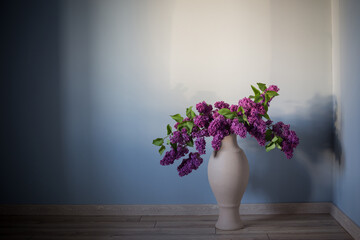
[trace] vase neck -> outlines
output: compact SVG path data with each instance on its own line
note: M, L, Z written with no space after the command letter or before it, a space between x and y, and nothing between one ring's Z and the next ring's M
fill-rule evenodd
M235 134L231 134L231 135L224 137L224 138L221 143L221 147L220 150L233 150L240 149L237 142L237 136Z

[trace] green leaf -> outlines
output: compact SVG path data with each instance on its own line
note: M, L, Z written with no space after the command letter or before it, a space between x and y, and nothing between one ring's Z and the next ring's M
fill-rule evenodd
M192 138L190 141L186 143L188 145L186 146L193 147L194 145L193 139Z
M259 103L262 99L263 101L263 97L261 95L257 95L254 100L255 103Z
M278 138L277 136L274 136L272 140L272 142L277 142Z
M167 126L167 135L170 135L172 133L172 129L169 123Z
M224 115L230 113L231 113L230 109L224 108L221 109L217 112L222 115Z
M260 91L252 85L251 86L251 87L255 95L255 97L259 95L260 95Z
M267 87L266 86L265 84L261 83L257 83L258 86L261 91L265 91Z
M266 132L266 133L265 137L266 141L270 141L273 133L272 130L268 129Z
M266 152L268 152L272 150L276 147L276 144L273 142L272 142L266 146Z
M185 122L180 123L177 127L177 130L180 131L181 131L182 128L185 127Z
M265 93L265 103L264 107L266 105L267 107L267 103L268 103L270 99L270 95L269 97L268 93Z
M220 114L224 116L225 118L230 119L234 119L237 115L237 113L236 112L232 112L228 109L226 108L222 108L224 109L221 109L217 112Z
M162 145L159 150L160 155L162 155L165 150L165 146L163 145Z
M263 116L267 119L270 120L270 118L268 114L266 112Z
M276 147L281 150L282 148L279 143L276 143Z
M242 117L244 122L245 122L249 125L251 124L249 122L246 115L244 113Z
M186 113L187 117L190 117L188 118L193 119L196 115L194 111L192 110L192 106L186 109Z
M168 138L167 140L167 145L171 144L170 143L170 140Z
M177 143L170 143L171 146L176 152L177 148Z
M266 103L263 105L266 112L268 112L268 105Z
M251 95L248 97L251 99L255 98L255 96Z
M194 124L192 121L186 121L184 124L187 129L189 134L191 134Z
M241 111L243 115L245 112L242 106L241 106L239 107L237 112L240 112Z
M177 122L181 123L183 121L183 117L179 114L174 114L176 115L171 115L172 118Z
M271 98L279 95L277 92L273 91L267 91L266 94Z
M153 140L153 144L157 146L161 146L164 142L164 139L162 138L158 138Z

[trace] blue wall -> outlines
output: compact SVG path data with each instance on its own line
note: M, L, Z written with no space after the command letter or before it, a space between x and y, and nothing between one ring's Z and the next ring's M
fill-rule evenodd
M340 89L337 95L337 104L340 109L336 117L339 122L338 135L341 143L336 145L337 156L334 168L334 203L347 215L356 223L360 226L360 159L359 160L360 153L360 138L359 140L360 132L359 121L360 117L359 106L356 100L360 86L360 70L359 66L360 58L360 14L360 2L355 0L351 1L340 1L339 10L339 36L340 66L339 73Z
M292 160L287 160L281 152L266 153L253 139L238 140L250 160L250 182L243 199L244 203L332 201L333 192L332 186L333 132L332 107L330 2L324 1L272 1L270 5L249 3L242 5L240 1L229 1L225 9L209 8L197 8L202 17L192 16L200 25L205 17L210 21L206 41L222 36L228 36L220 40L230 44L211 45L210 52L189 52L194 59L209 60L206 65L189 58L193 62L181 61L183 54L173 37L174 31L181 35L183 10L178 6L183 1L62 1L49 3L45 1L21 1L4 4L10 15L2 16L8 23L5 27L5 43L1 45L5 53L2 57L4 72L2 91L2 138L4 149L1 153L2 165L0 169L0 203L55 204L188 204L215 203L207 178L207 160L211 151L209 146L204 163L198 170L183 178L177 175L176 166L160 167L158 151L150 142L165 133L164 127L171 122L169 114L184 113L185 108L202 100L213 102L221 98L232 103L251 93L249 85L261 81L280 85L280 97L272 103L270 113L274 120L287 122L298 132L301 142ZM243 27L250 24L235 25L234 31L222 32L223 26L217 24L212 14L240 16L236 11L256 13L258 9L264 18L248 16L261 28ZM234 49L240 49L245 54L259 48L265 51L255 52L246 59L235 58L232 64L217 68ZM179 69L188 74L179 82L178 77ZM203 36L194 36L194 42L205 43ZM238 24L230 18L230 24Z

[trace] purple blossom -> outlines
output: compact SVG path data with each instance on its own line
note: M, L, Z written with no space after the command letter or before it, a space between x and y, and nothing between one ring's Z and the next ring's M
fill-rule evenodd
M238 108L238 105L231 105L230 107L230 111L233 112L237 112Z
M214 106L219 109L225 108L229 108L229 104L228 104L223 101L219 101L215 103Z
M245 128L244 124L239 122L238 119L234 119L232 122L231 127L231 132L235 134L240 136L241 138L245 138L247 133L246 126Z
M177 169L181 177L187 175L193 171L191 170L195 170L202 164L203 160L200 156L199 153L190 153L188 158L183 159L182 163L179 165Z
M216 151L220 150L221 146L221 142L226 135L222 132L221 131L219 132L213 137L212 144L213 149Z
M197 104L196 103L196 108L199 113L202 114L207 115L211 113L212 109L212 105L208 105L204 100L203 102L201 102Z
M195 141L196 150L198 151L200 155L202 155L206 153L206 142L204 138L205 137L200 137L202 138L197 138Z
M173 164L176 159L184 158L177 169L180 176L185 176L195 170L202 164L203 160L200 156L206 153L206 144L205 137L212 136L211 146L216 151L221 150L221 144L224 137L233 134L239 135L240 137L245 138L247 134L255 138L261 146L265 146L275 136L279 137L276 144L280 144L281 149L285 154L287 158L292 158L294 150L300 142L294 130L290 130L290 125L286 125L282 122L278 122L274 124L271 120L264 119L267 109L272 98L267 103L268 106L264 105L266 91L274 91L278 93L279 89L276 85L271 85L262 93L263 100L256 103L250 98L244 98L239 100L237 105L229 105L223 101L219 101L214 104L215 109L204 101L196 104L196 108L199 113L193 118L186 117L182 122L187 122L194 123L190 132L188 126L178 129L179 123L175 123L174 128L177 129L169 135L171 149L165 153L164 157L160 162L161 165L168 165ZM224 108L230 109L230 111L238 114L225 114L226 117L218 113L219 110ZM189 153L188 146L192 146L193 142L197 151ZM239 107L245 111L238 111ZM270 136L267 135L269 130Z
M275 134L283 139L283 140L280 145L282 148L282 150L285 154L288 159L292 158L293 154L293 150L296 148L299 143L299 139L296 134L295 131L290 130L290 125L286 125L282 122L277 122L277 123L273 125L272 129Z
M194 124L198 126L199 128L203 128L208 127L210 119L211 118L207 115L199 115L194 118Z
M176 151L173 149L167 152L166 152L164 157L160 162L161 165L168 165L173 164L175 160L180 158L186 155L189 151L187 147L183 146L178 146L176 150Z
M272 91L278 92L280 89L275 85L271 85L263 92Z

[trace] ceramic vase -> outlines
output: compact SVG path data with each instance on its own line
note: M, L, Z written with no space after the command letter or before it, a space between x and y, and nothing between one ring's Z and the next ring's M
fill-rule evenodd
M243 228L244 226L240 218L239 209L242 197L248 184L249 172L249 167L247 158L243 150L238 145L236 135L232 134L225 137L222 141L221 147L219 151L214 151L211 156L208 165L208 177L210 185L218 204L219 210L219 217L215 227L222 230L233 230Z

